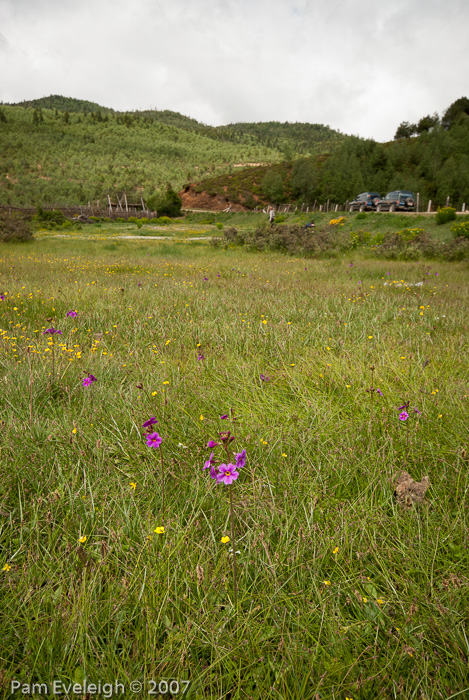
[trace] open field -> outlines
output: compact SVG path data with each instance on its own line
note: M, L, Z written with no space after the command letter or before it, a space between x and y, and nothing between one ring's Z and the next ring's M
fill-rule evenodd
M33 243L0 246L0 371L1 391L0 678L6 698L13 679L26 683L123 683L128 693L131 681L142 683L142 695L176 697L160 681L191 681L185 698L309 700L444 699L467 697L469 587L467 397L468 358L467 337L468 279L466 263L367 260L356 252L325 261L210 247L207 242L180 239L214 234L217 225L195 219L171 233L175 240L127 240L126 224L115 241L113 226L84 226L76 232L42 231ZM216 465L245 449L247 459L232 487L215 483L203 467L213 450L206 445L228 430L236 440L213 448ZM405 469L418 482L428 476L429 486L422 501L414 504L409 491L400 502L394 494L397 476ZM147 446L143 424L154 416L161 446ZM234 503L235 542L230 523L230 491ZM237 599L233 581L233 544L237 562Z

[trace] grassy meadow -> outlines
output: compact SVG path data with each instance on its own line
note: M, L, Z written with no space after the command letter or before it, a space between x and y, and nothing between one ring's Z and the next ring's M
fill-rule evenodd
M3 698L10 696L11 683L123 683L128 697L139 682L142 696L177 697L190 680L186 698L307 700L444 699L468 697L469 524L467 418L467 263L368 260L357 252L325 261L210 247L208 242L187 240L113 239L104 225L75 232L42 232L32 243L0 246L0 369L1 393L0 676ZM394 495L396 479L404 469L417 481L428 475L430 485L421 504L400 504ZM203 468L213 450L215 467L246 449L246 461L232 485L217 484ZM149 427L163 439L158 448L147 445L144 423L152 416L159 422ZM200 237L214 232L193 220ZM233 551L236 555L237 597L233 577ZM234 542L230 518L231 496L235 523ZM236 439L211 448L229 433Z

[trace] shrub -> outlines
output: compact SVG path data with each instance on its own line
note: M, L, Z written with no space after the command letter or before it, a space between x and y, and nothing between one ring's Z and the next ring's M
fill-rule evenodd
M366 218L367 216L368 215L364 212L361 212L357 214L355 218L357 219L355 220L362 220Z
M128 217L127 221L130 223L138 223L139 219L137 217L133 216L129 217Z
M455 238L461 237L465 238L469 238L469 220L465 221L456 223L451 226L451 231Z
M11 215L1 212L0 215L0 241L5 242L22 242L30 240L33 238L33 229L30 222L24 218L18 215Z
M170 217L164 216L160 216L160 217L152 219L152 223L155 223L159 225L166 225L170 223L171 223L171 221Z
M147 217L141 217L139 220L141 224L148 224L150 221L151 220Z
M41 223L45 223L62 224L68 220L60 210L45 210L39 206L36 214L33 218L33 220Z
M217 229L221 230L222 228L223 230L223 223L219 222L217 222L216 225Z
M456 209L449 207L445 207L441 208L438 208L437 214L435 216L436 224L441 225L446 223L450 221L454 221L456 218Z
M121 217L117 217L115 220L116 223L125 223L125 218Z

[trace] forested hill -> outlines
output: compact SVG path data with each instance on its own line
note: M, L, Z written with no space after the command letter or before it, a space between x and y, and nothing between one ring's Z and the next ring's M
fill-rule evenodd
M311 204L315 201L345 203L361 192L376 191L383 195L393 190L406 189L420 194L422 203L432 199L433 206L443 206L449 196L451 204L459 207L464 203L469 207L469 99L461 98L451 105L440 120L438 115L423 117L417 125L405 123L399 125L394 141L387 143L347 136L328 154L294 159L229 174L221 174L206 179L191 188L187 195L192 195L192 201L206 193L209 197L227 196L230 201L247 206L269 202L276 204L290 202Z
M108 192L123 192L150 197L169 183L178 191L191 181L199 181L216 174L227 173L251 163L278 163L287 158L333 151L345 137L325 126L308 124L237 124L219 127L210 127L170 110L150 110L138 112L118 112L91 102L56 95L15 105L0 105L0 204L17 206L44 205L72 205L105 198Z
M331 201L344 203L366 189L384 193L396 189L410 189L437 205L444 204L448 195L454 204L469 203L469 99L461 98L452 104L440 119L437 115L423 117L417 124L401 123L393 142L383 144L370 140L347 136L322 125L302 123L242 123L216 127L204 125L189 117L167 110L149 110L138 112L118 112L91 102L58 96L51 96L17 105L0 105L0 205L26 206L37 205L67 206L105 199L107 194L122 191L148 199L170 184L176 190L189 189L195 198L204 192L249 208L263 203Z

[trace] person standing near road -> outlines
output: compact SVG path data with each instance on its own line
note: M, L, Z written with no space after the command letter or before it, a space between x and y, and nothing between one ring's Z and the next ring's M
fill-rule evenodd
M269 220L271 227L274 225L275 219L275 209L272 207L270 207L269 216Z

